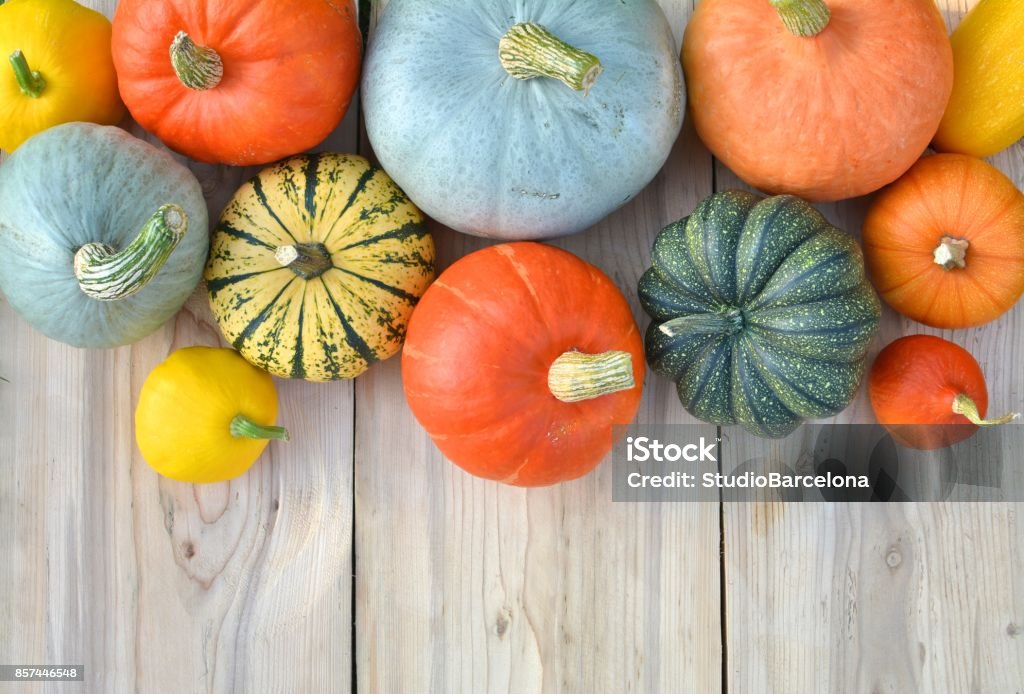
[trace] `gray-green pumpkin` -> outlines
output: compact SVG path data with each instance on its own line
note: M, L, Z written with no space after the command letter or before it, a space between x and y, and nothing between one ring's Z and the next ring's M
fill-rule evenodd
M179 310L200 280L209 245L207 210L200 185L191 172L169 155L115 127L72 122L46 131L26 141L0 168L0 289L14 309L45 336L77 347L102 348L131 344L159 328Z
M865 276L862 253L854 238L829 224L820 213L801 199L790 196L763 198L746 192L733 191L714 194L700 203L691 216L663 229L655 240L651 268L640 278L639 291L643 307L654 320L647 332L644 349L651 367L676 382L681 403L696 417L720 425L739 424L756 435L775 438L789 434L806 418L830 417L844 409L854 397L865 371L865 356L879 324L880 304Z
M390 0L367 48L361 95L367 133L382 166L425 214L461 232L506 240L549 238L582 231L631 199L653 179L666 160L682 126L686 97L678 51L669 23L656 0Z

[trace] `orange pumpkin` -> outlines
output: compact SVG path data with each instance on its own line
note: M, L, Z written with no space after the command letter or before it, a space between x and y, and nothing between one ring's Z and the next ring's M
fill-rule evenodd
M610 279L597 268L562 250L535 243L515 243L491 247L468 255L447 269L424 294L409 323L402 361L404 389L410 408L441 451L453 462L474 475L519 486L540 486L580 477L594 468L613 446L613 425L630 423L639 406L645 370L643 344L628 303Z
M921 155L937 130L953 86L953 63L950 42L934 0L700 0L685 31L682 54L691 110L699 135L711 152L748 184L773 194L790 193L815 201L830 201L867 194L897 179Z
M984 419L988 404L988 393L981 368L972 355L958 345L937 337L925 335L912 335L898 339L880 352L869 372L868 385L869 398L877 419L901 445L927 450L945 447L969 438L980 428L1004 424L1016 419L1019 415L1011 414L992 420Z
M863 233L866 262L870 275L882 298L898 312L922 323L939 328L961 328L983 324L1007 312L1024 292L1024 196L1005 175L980 159L958 154L940 154L921 159L903 178L877 196L866 217Z
M290 0L286 2L260 2L252 0L120 0L113 21L113 54L121 96L135 120L173 149L199 161L238 165L263 164L303 151L321 142L341 121L358 82L361 60L361 38L352 0Z

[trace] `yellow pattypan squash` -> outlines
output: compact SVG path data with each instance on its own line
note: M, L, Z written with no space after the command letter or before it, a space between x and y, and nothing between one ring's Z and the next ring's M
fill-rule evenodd
M75 121L87 121L107 125L117 124L124 114L111 54L111 24L106 17L71 0L8 0L0 6L0 56L6 64L0 63L0 148L10 152L31 136L58 124Z
M242 475L255 462L271 439L288 440L286 429L273 426L277 415L277 394L271 375L250 364L234 350L208 347L190 347L176 351L150 374L143 386L135 416L136 439L144 460L161 475L188 483L207 483L224 481Z

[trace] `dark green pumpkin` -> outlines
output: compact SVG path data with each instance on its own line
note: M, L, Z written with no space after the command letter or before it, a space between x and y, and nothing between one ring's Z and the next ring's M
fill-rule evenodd
M855 395L864 373L866 352L878 328L881 305L865 277L862 252L853 237L832 226L811 205L793 196L762 197L737 190L713 195L701 202L690 216L661 230L654 244L651 267L640 279L639 292L643 307L654 320L646 334L646 356L653 369L675 380L681 402L695 417L720 425L740 424L756 435L775 438L789 434L805 419L832 416L845 408Z

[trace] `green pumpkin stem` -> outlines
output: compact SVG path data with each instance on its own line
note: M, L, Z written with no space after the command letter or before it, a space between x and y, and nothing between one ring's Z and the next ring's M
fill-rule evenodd
M330 252L322 243L304 243L277 247L275 254L275 258L282 266L286 267L302 278L308 280L318 277L334 267Z
M214 49L197 45L186 32L180 31L175 37L169 49L171 64L180 81L188 88L199 91L212 89L219 85L223 77L223 63L221 57Z
M587 354L576 351L569 351L558 357L549 368L548 377L548 387L553 396L563 402L570 403L593 399L605 395L634 388L635 383L631 353L621 351L611 351L599 354Z
M964 416L973 424L980 427L991 427L1006 424L1020 417L1020 413L1010 413L995 419L982 419L976 404L968 395L960 393L954 398L952 409L954 413Z
M264 440L272 440L289 441L289 435L285 427L259 425L244 415L237 415L233 419L230 425L230 432L233 437L238 438L244 438Z
M603 69L599 59L593 55L570 46L538 23L520 23L511 27L499 42L499 59L503 67L512 77L523 80L539 77L547 77L559 80L574 90L588 93Z
M783 23L792 34L802 37L813 37L823 31L830 21L830 10L823 0L768 0L777 11Z
M184 236L188 227L188 219L184 210L177 205L169 204L163 206L147 221L131 244L119 251L105 244L91 243L80 247L74 257L74 272L82 291L91 298L101 301L116 301L131 296L147 285L158 273Z
M948 236L942 236L940 243L933 252L933 256L934 262L947 270L966 267L966 256L969 246L969 242L964 239L959 239Z
M721 334L730 335L738 333L744 326L743 312L738 309L730 309L731 310L717 312L683 315L663 323L659 328L662 333L669 337L698 333L703 334Z
M21 50L15 50L9 57L9 61L13 69L18 84L22 94L31 98L40 98L46 87L46 81L38 71L31 70L27 61Z

